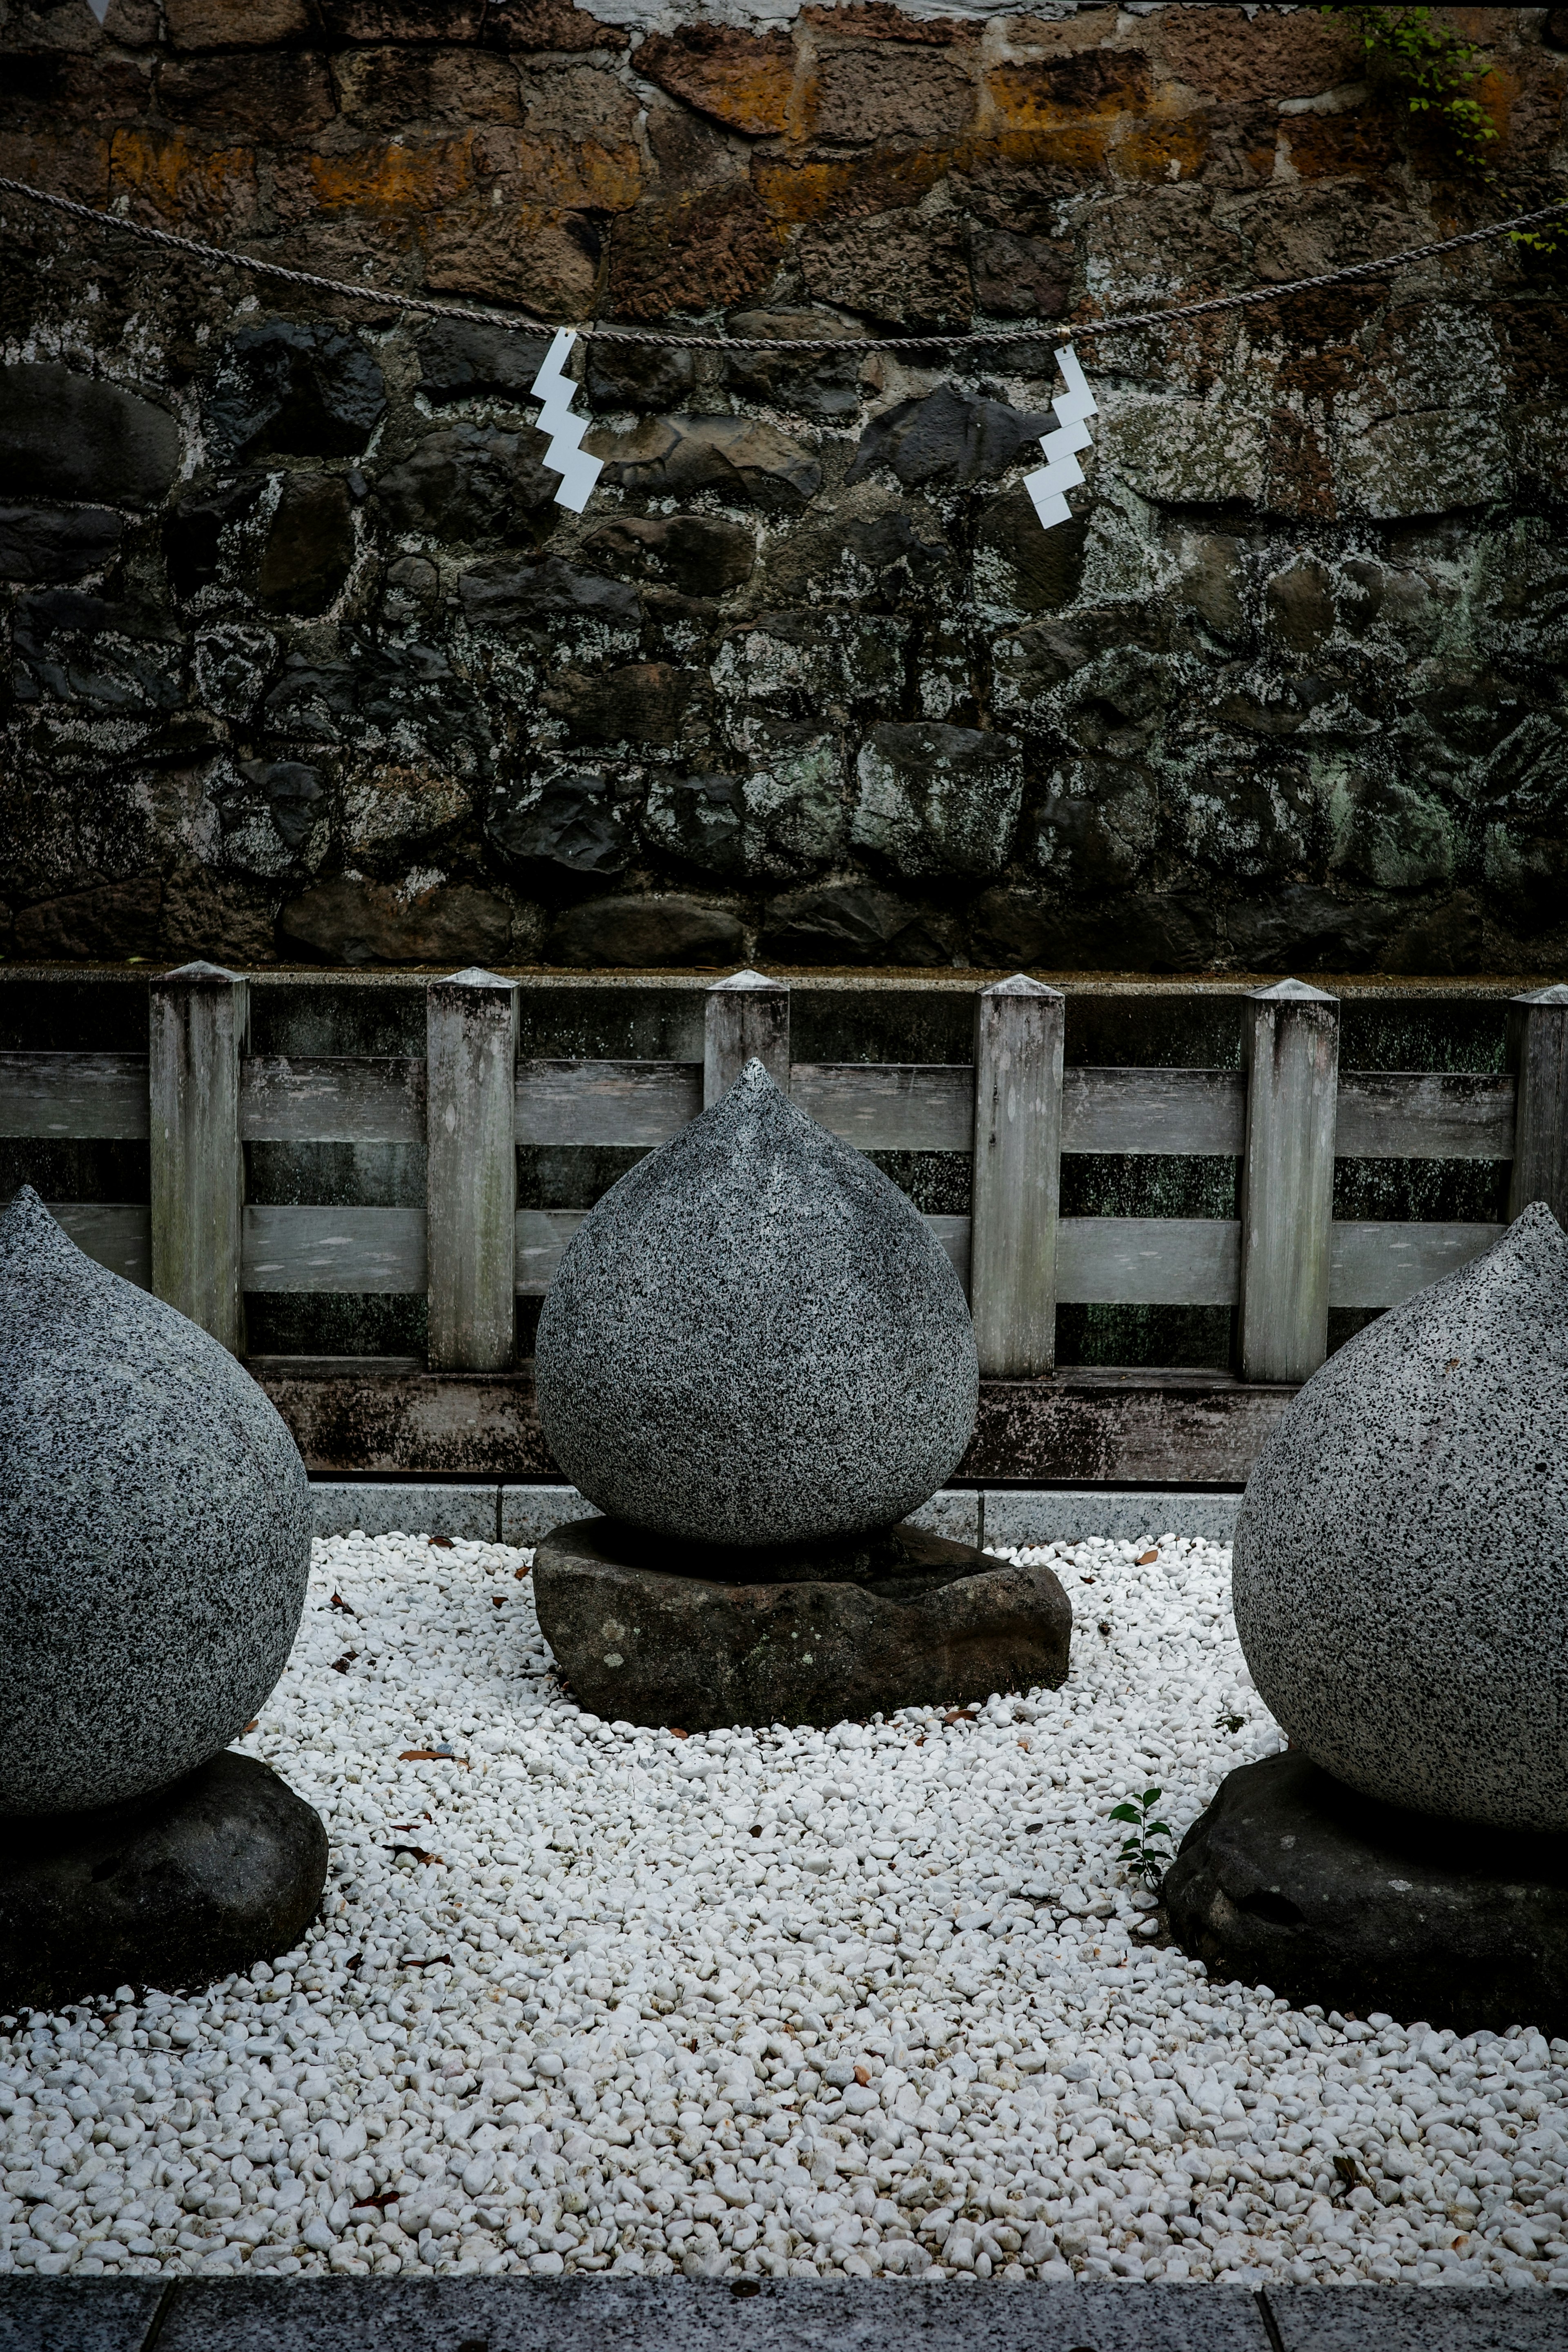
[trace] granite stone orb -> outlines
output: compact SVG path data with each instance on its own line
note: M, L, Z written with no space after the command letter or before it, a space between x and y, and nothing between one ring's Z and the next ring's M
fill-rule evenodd
M1260 1695L1297 1747L1341 1781L1372 1798L1449 1820L1549 1832L1568 1831L1568 1239L1543 1204L1532 1205L1488 1254L1391 1310L1341 1348L1292 1401L1264 1445L1239 1511L1234 1547L1234 1608L1239 1639Z
M306 1473L289 1431L273 1406L232 1356L190 1319L85 1257L27 1187L0 1214L0 1617L5 1632L5 1722L0 1747L0 1816L91 1810L135 1798L182 1777L228 1745L259 1710L279 1678L301 1621L312 1523Z
M535 1343L539 1418L561 1470L601 1512L642 1529L700 1542L776 1547L890 1527L919 1507L950 1476L970 1440L979 1391L976 1351L963 1289L948 1258L908 1199L870 1162L796 1108L753 1060L724 1098L619 1181L577 1229L544 1302Z

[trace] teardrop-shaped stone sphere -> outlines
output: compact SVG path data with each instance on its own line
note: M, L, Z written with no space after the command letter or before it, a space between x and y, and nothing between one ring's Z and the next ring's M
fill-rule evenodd
M540 1420L560 1468L602 1512L666 1536L720 1544L779 1545L852 1535L896 1522L930 1497L958 1465L973 1429L979 1386L975 1346L961 1283L924 1220L876 1166L795 1107L753 1060L724 1098L629 1171L601 1200L574 1236L544 1302L535 1347Z
M259 1710L281 1675L300 1622L309 1569L311 1514L306 1473L288 1429L268 1400L226 1349L179 1312L86 1258L27 1187L0 1214L0 1593L5 1699L0 1738L0 1814L24 1815L100 1807L141 1795L181 1777L228 1745Z
M1263 1699L1298 1746L1337 1780L1370 1796L1432 1815L1512 1828L1568 1832L1568 1243L1547 1207L1533 1204L1489 1253L1384 1314L1335 1353L1289 1404L1260 1453L1238 1516L1234 1551L1235 1616L1243 1651Z

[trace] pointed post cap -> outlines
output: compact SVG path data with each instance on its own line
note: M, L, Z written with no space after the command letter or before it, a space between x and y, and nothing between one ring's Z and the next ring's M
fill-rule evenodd
M157 976L158 983L178 982L189 987L226 987L241 982L246 975L199 959Z
M455 974L445 976L442 984L477 989L510 989L517 983L480 967L470 967Z
M1542 988L1537 991L1522 993L1512 998L1511 1003L1521 1005L1568 1006L1568 984L1555 983Z
M709 992L787 992L788 983L762 974L752 969L745 969L713 983Z
M1339 1000L1331 994L1292 978L1287 978L1270 985L1248 992L1251 1001L1264 1003L1310 1003L1334 1005Z
M983 997L993 998L1000 996L1034 998L1060 1001L1063 992L1017 971L1002 982L994 983L981 992Z

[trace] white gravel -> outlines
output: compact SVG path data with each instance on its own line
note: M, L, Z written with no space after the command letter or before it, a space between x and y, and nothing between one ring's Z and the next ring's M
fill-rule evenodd
M1228 1554L1189 1541L1051 1548L1078 1613L1069 1685L950 1723L938 1709L836 1730L675 1736L597 1722L560 1696L532 1611L526 1551L401 1536L319 1541L308 1614L289 1672L248 1743L328 1816L334 1856L325 1923L288 1959L186 1999L158 1994L0 2024L0 2272L570 2272L1053 2276L1568 2283L1568 2045L1521 2029L1500 2040L1294 2012L1264 1991L1209 1985L1184 1956L1145 1940L1146 1902L1119 1880L1114 1803L1152 1782L1179 1836L1227 1769L1279 1744L1245 1675L1227 1610Z

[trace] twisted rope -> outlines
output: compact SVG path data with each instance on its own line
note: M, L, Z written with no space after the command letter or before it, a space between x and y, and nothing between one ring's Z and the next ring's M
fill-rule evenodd
M1555 218L1568 206L1566 196L1545 207L1454 236L1318 275L1156 310L1116 314L1103 320L886 337L773 338L680 333L595 322L577 327L582 337L685 350L867 352L978 348L1034 341L1081 341L1288 298L1382 275L1415 262L1531 229ZM432 317L449 318L510 330L554 333L554 325L525 312L507 312L344 281L205 244L0 176L0 191L153 245L221 266L237 268L336 296Z

